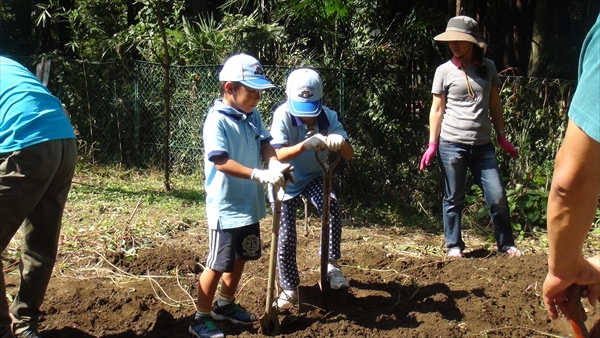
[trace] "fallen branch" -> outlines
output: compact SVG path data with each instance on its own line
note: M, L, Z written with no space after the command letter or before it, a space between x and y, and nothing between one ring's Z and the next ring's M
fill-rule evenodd
M143 196L144 195L140 196L134 209L131 215L125 224L122 231L121 238L120 238L116 252L118 253L121 252L122 248L122 243L123 243L129 226L139 207L142 202Z
M546 336L556 338L563 338L562 336L556 335L550 333L544 332L534 329L528 327L518 326L505 326L507 327L495 328L491 329L482 331L478 334L477 333L478 336L482 335L485 336L490 333L501 332L499 331L510 330L513 334L515 331L513 330L526 330L540 334Z
M197 311L198 310L194 299L183 287L180 282L178 272L178 267L176 267L175 272L177 279L176 278L177 284L184 293L190 299L192 304L194 307L195 311Z

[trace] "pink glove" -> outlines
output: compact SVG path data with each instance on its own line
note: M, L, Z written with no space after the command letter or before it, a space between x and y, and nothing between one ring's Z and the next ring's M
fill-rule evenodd
M513 146L509 141L507 141L504 135L498 135L497 140L498 143L501 148L512 157L514 158L518 158L518 154L514 147Z
M438 144L437 142L429 142L428 148L427 149L423 155L421 160L419 169L422 170L427 166L429 165L433 157L435 156Z

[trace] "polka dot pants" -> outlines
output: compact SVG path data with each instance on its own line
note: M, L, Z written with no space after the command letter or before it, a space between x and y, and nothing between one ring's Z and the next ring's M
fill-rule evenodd
M277 254L277 264L280 284L283 289L295 289L300 283L296 254L297 240L296 215L297 209L301 196L299 195L291 199L282 202L281 216L278 241ZM329 259L339 259L341 255L340 249L342 230L341 215L336 196L332 190L330 201L330 221L329 244ZM317 209L320 215L322 214L323 200L323 178L319 177L312 181L301 194L309 200ZM320 245L319 248L319 255L320 257Z

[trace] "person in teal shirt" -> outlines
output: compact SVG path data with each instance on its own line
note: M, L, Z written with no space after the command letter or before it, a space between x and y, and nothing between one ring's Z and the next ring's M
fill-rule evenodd
M573 284L581 285L591 305L600 300L600 254L586 259L583 255L582 249L598 209L598 199L600 191L600 15L584 41L579 60L579 80L568 112L569 120L564 140L557 154L547 208L547 219L549 254L548 261L548 272L543 285L543 302L552 320L558 319L558 308L569 319L575 315L572 311L581 310L567 305L567 288Z
M34 338L39 337L38 328L40 309L52 272L56 257L63 212L75 170L77 151L76 137L71 124L59 100L25 67L11 59L0 56L0 221L0 246L3 252L17 231L21 227L23 238L19 267L21 279L17 294L9 308L6 297L0 297L0 337L19 337ZM3 282L0 287L0 295L7 293Z

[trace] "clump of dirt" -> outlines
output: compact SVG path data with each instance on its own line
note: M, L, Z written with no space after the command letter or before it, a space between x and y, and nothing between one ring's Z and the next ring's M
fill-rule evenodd
M439 246L440 234L410 236L381 228L377 229L353 226L344 231L342 268L350 283L347 305L326 311L317 309L302 314L295 308L278 311L282 336L295 338L318 337L555 337L571 335L571 329L565 318L550 322L542 303L541 289L547 269L546 254L530 250L522 258L499 255L483 246L473 248L464 259L448 259L436 251L423 249ZM196 278L203 267L208 239L182 232L174 238L139 251L136 256L128 258L86 257L78 267L70 263L68 270L61 269L60 257L42 308L44 312L40 325L42 337L120 337L192 337L187 331L193 313L197 290ZM263 255L260 260L248 264L238 291L237 301L260 317L264 312L268 269L269 223L263 222ZM312 228L308 236L298 235L298 261L303 285L313 285L319 280L318 229ZM261 337L259 322L247 327L225 323L216 323L227 336L248 337ZM14 296L18 275L11 273L7 275L8 293ZM584 301L589 311L588 328L600 315Z

